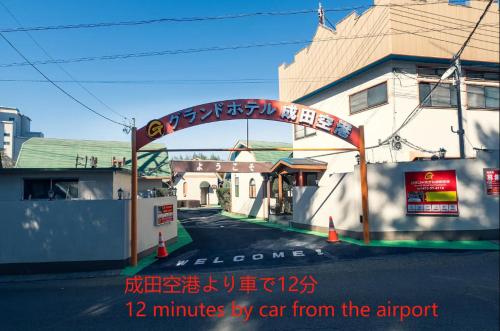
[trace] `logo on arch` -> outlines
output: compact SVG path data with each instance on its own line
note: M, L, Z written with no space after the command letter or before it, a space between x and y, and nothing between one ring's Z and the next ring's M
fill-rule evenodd
M163 123L159 120L151 120L147 125L147 129L146 133L149 138L154 139L158 138L164 135L165 133L165 128Z

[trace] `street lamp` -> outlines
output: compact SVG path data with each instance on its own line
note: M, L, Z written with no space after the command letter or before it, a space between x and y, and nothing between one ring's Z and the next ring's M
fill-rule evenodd
M123 194L124 192L122 188L119 188L117 191L118 196L118 200L122 200L123 198Z
M438 152L439 153L439 157L440 159L444 159L445 157L446 151L447 153L446 149L442 148L440 148Z

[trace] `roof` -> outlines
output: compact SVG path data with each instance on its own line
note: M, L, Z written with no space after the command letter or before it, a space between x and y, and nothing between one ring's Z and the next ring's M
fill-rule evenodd
M277 161L282 158L286 158L290 156L292 152L288 151L251 151L255 158L256 162L270 162L274 164ZM246 140L240 140L235 144L235 148L246 148L244 147L253 148L280 148L278 147L292 148L292 143L278 142L261 141L251 140L248 142L249 146L247 146ZM230 160L234 160L240 152L233 152L230 156Z
M466 5L451 4L446 1L420 2L409 0L374 0L375 5L361 14L351 13L335 25L332 29L319 25L310 44L296 53L292 62L279 66L279 99L300 102L311 97L314 93L337 81L341 81L354 73L392 56L398 56L412 62L414 58L434 60L446 59L448 64L451 57L462 45L487 5L487 1L471 1ZM479 27L478 34L471 39L461 56L463 66L467 61L494 63L498 64L498 25L499 21L498 6L492 4Z
M81 140L77 140L46 138L32 138L23 143L16 164L16 168L85 168L85 159L87 156L87 168L90 168L90 157L97 157L97 168L108 168L112 167L112 160L114 156L118 162L125 158L124 168L131 170L131 147L129 142ZM138 167L140 176L157 177L165 177L170 175L168 155L166 151L157 152L138 153ZM163 144L151 144L152 149L164 148ZM77 167L76 160L77 156L81 158Z
M290 169L311 170L319 170L323 171L327 169L327 163L319 160L304 158L282 158L276 162L271 170L272 173L277 169L282 166Z

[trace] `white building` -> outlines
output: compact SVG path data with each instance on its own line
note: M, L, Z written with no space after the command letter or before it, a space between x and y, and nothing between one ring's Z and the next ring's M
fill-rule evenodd
M173 185L176 189L177 199L179 207L189 207L191 208L218 204L216 189L218 187L219 177L217 173L206 173L185 172L181 173L177 173L173 174L172 179Z
M468 163L464 161L410 162L419 159L439 158L441 149L447 159L460 157L459 136L454 131L458 130L457 83L452 76L441 81L429 98L425 98L451 64L451 59L464 42L485 8L487 1L471 1L466 5L455 5L444 2L399 0L375 0L375 6L360 15L352 13L331 28L320 24L311 44L297 53L293 62L279 66L280 99L294 102L335 115L357 126L364 125L367 150L370 214L373 231L379 232L378 237L419 237L421 232L436 232L454 230L479 232L467 232L472 237L490 236L498 227L498 197L485 197L481 182L483 167L498 167L499 133L499 21L498 3L492 6L461 56L462 75L458 83L462 104L465 158L476 158L482 149L480 160ZM356 236L362 231L359 216L359 175L356 152L333 153L306 151L296 151L293 158L310 158L329 163L317 186L296 188L293 192L294 213L292 223L297 226L327 231L329 216L333 215L338 229L345 234ZM457 169L457 179L462 188L459 194L463 207L459 218L451 222L447 217L406 217L404 206L404 171L445 168ZM295 126L293 148L336 147L351 147L345 142L326 133Z
M0 107L0 152L3 153L15 162L16 160L22 145L27 139L34 137L43 137L43 133L39 132L31 132L30 128L31 124L31 119L25 115L21 114L19 110L14 108Z
M263 175L259 173L231 173L231 212L244 215L256 217L267 218L270 211L266 205L267 189ZM268 162L273 164L279 161L280 159L289 157L292 152L286 151L241 151L230 153L229 160L237 162ZM258 141L249 141L247 146L246 141L240 140L235 144L234 148L270 148L291 147L290 143ZM272 200L270 203L272 208L275 204L276 197L272 194L270 194Z

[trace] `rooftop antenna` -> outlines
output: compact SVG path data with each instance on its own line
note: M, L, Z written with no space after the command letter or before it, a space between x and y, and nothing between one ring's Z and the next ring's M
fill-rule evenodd
M324 10L321 4L319 2L318 13L319 24L323 26L325 25L325 19Z

